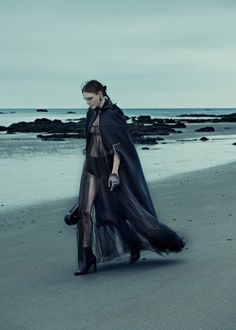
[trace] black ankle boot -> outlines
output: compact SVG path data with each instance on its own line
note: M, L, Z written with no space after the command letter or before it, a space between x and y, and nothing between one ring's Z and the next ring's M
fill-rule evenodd
M83 249L84 256L85 258L85 262L82 270L74 273L75 276L87 274L91 266L93 265L93 271L96 272L97 270L97 261L95 255L93 253L91 246L84 248Z

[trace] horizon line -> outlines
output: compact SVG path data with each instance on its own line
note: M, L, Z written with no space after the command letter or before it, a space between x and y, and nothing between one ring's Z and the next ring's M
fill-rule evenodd
M197 109L212 110L221 109L219 110L232 109L236 109L236 105L235 107L188 107L184 106L186 107L146 107L148 108L142 107L131 107L125 108L127 107L122 107L122 109L129 110L145 110L143 109L152 110L159 110L159 109L163 110L167 110L174 109L174 110L179 109ZM28 108L22 107L3 107L5 108L0 108L0 110L6 110L10 109L21 110L33 110L31 109L40 110L84 110L88 110L88 108L82 108L72 107L74 108L66 107L60 107L56 108L52 107L39 107L41 108L35 107L26 107Z

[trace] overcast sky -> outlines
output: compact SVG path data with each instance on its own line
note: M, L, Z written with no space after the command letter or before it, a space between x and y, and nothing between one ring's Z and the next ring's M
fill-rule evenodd
M0 0L0 107L76 107L87 107L81 96L81 83L91 79L97 79L107 86L107 90L113 102L124 108L133 107L236 107L236 1L220 0L96 0L36 0Z

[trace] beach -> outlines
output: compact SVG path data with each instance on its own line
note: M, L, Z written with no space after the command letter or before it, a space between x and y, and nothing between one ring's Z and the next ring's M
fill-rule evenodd
M1 213L1 259L1 330L18 329L123 329L180 329L233 330L235 325L235 292L236 264L235 260L236 228L235 218L236 212L235 196L236 190L235 176L236 172L236 161L227 164L178 175L149 183L150 191L160 220L179 232L187 240L186 249L181 253L162 257L150 251L143 251L141 260L132 266L128 262L128 254L121 260L98 265L98 272L81 277L73 277L73 271L77 270L75 228L65 225L63 218L74 199L69 198Z

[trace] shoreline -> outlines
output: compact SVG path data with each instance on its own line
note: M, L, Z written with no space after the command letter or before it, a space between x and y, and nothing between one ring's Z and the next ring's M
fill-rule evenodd
M155 180L147 180L147 182L150 192L155 195L155 190L157 190L157 187L161 187L169 184L175 182L180 182L184 183L192 180L192 178L203 176L211 176L211 173L218 173L222 172L227 173L227 169L230 168L230 169L235 168L235 174L236 172L236 160L224 164L220 164L205 168L195 170L191 170L186 172L180 173L176 173L167 177L160 178ZM47 209L48 208L55 209L59 207L60 209L62 205L69 206L67 207L71 208L74 202L76 201L77 195L69 196L60 198L56 200L38 201L40 202L30 204L26 204L21 206L17 206L11 209L4 210L3 208L0 208L0 218L6 216L11 215L11 216L18 212L23 213L27 211L39 210L43 208ZM65 208L66 212L69 209Z
M80 155L72 154L70 155L54 154L37 158L25 158L21 160L16 160L13 162L11 158L2 162L2 191L5 191L1 198L0 209L0 213L8 212L12 209L16 210L21 208L33 207L45 203L53 203L59 200L69 199L78 194L83 161ZM190 142L179 145L175 144L164 145L156 150L138 150L139 156L147 183L150 185L163 181L170 180L176 176L186 176L194 172L214 169L216 166L222 166L236 162L236 160L233 152L236 147L217 142L208 145L204 142L194 145L194 142ZM37 185L37 190L34 189Z

